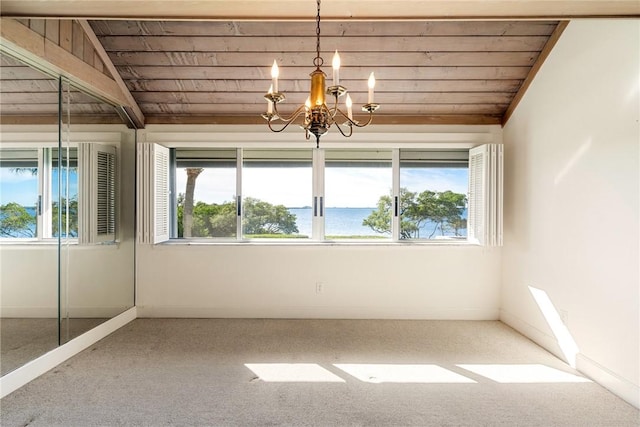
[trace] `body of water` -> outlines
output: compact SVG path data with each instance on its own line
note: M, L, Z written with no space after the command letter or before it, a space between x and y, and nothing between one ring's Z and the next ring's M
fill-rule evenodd
M364 219L368 217L377 208L327 208L325 211L325 236L334 236L390 237L390 234L381 233L377 233L367 226L362 225ZM289 212L296 215L296 222L300 235L312 236L312 208L288 208ZM427 221L420 229L420 238L427 238L433 231L435 224ZM24 207L32 217L36 218L36 209L33 207ZM29 229L35 236L35 223ZM444 235L453 236L453 232L446 232ZM466 237L466 229L459 232ZM433 237L441 235L439 229Z
M368 236L389 237L391 234L377 233L369 227L362 225L364 219L368 217L377 208L327 208L325 211L325 236ZM312 208L288 208L289 212L296 215L296 222L299 230L299 234L311 236L312 232ZM436 225L429 221L424 223L420 230L420 238L427 238L433 231ZM466 237L466 229L460 230L460 234ZM444 232L448 236L452 236L455 234L452 232ZM439 228L434 237L441 234Z

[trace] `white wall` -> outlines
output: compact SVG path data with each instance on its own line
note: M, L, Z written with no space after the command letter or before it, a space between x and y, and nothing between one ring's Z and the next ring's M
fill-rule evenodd
M118 244L89 246L71 244L61 248L61 289L62 313L68 312L71 317L111 317L134 305L134 233L135 181L135 134L122 125L74 125L70 142L97 140L116 146L118 150L119 195L118 204ZM0 242L0 317L56 317L58 312L58 251L56 240L31 243ZM58 135L57 126L2 126L2 147L17 147L36 144L57 144Z
M233 245L138 245L137 305L140 316L197 317L338 318L369 318L498 319L500 249L487 250L472 246L306 245L274 245L249 243ZM323 293L316 293L316 282L323 282Z
M246 242L233 244L185 244L137 245L137 308L140 316L211 317L448 319L497 319L499 314L500 272L500 249L488 249L467 245L356 244L305 243L299 244ZM500 142L501 128L494 126L421 126L405 127L373 126L347 140L335 132L325 135L321 143L323 147L361 148L363 143L380 148L407 146L426 148L468 148L488 142ZM139 141L155 142L170 146L312 147L298 127L282 134L271 134L265 126L152 126L139 134ZM316 282L323 282L323 293L316 293Z
M545 292L566 324L578 348L577 367L638 407L640 378L639 209L640 178L639 157L640 133L639 128L640 20L589 20L571 22L539 72L527 93L504 129L505 156L505 244L503 250L501 319L571 363L573 357L565 357L556 337L528 288L532 286Z
M64 316L67 311L71 317L91 317L98 318L111 317L122 312L133 305L134 292L132 280L133 272L133 240L118 245L98 246L70 246L62 251L62 312ZM56 244L0 244L0 280L3 284L0 288L0 317L58 317L58 253Z

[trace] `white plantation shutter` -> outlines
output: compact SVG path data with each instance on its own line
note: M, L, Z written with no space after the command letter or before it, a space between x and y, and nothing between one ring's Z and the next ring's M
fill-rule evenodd
M154 243L169 240L169 194L169 148L157 145L154 148L154 217Z
M503 205L503 146L499 144L487 144L469 150L469 193L468 230L469 240L484 246L502 246L503 236L502 237L503 221L502 215Z
M138 242L143 243L159 243L169 239L170 212L169 207L169 149L160 145L151 143L140 143L138 151L138 197Z
M78 212L79 244L90 244L115 241L116 237L116 151L115 147L89 143L78 143L78 150L79 201Z
M115 186L115 161L116 159L115 152L109 152L98 150L96 154L97 185L96 200L97 206L96 233L98 240L106 239L109 240L115 240L115 205L115 199L116 195Z

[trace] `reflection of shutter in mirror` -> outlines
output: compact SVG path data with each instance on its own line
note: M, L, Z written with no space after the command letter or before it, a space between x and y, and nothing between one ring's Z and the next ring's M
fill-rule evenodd
M96 189L96 214L95 219L96 241L99 242L115 241L116 189L115 190L116 181L116 156L114 147L98 146L95 151L96 153L96 173L95 177Z
M97 229L98 235L111 234L115 232L115 155L104 152L98 152L97 156L98 172L98 206Z

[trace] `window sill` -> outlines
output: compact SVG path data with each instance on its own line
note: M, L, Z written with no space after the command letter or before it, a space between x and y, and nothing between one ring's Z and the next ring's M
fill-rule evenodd
M58 246L58 239L4 239L0 241L0 247L4 246ZM119 248L120 242L108 242L93 244L80 245L77 239L72 239L70 240L65 240L61 241L61 246L73 246L81 248L113 247Z
M324 240L324 241L292 239L268 239L236 240L221 240L199 239L172 239L158 244L155 246L264 246L369 246L373 247L380 246L403 246L407 247L414 246L480 246L476 243L463 239L436 239L427 241L413 240L394 241L392 240L378 240L374 241L366 240L352 240L348 239L342 240Z

